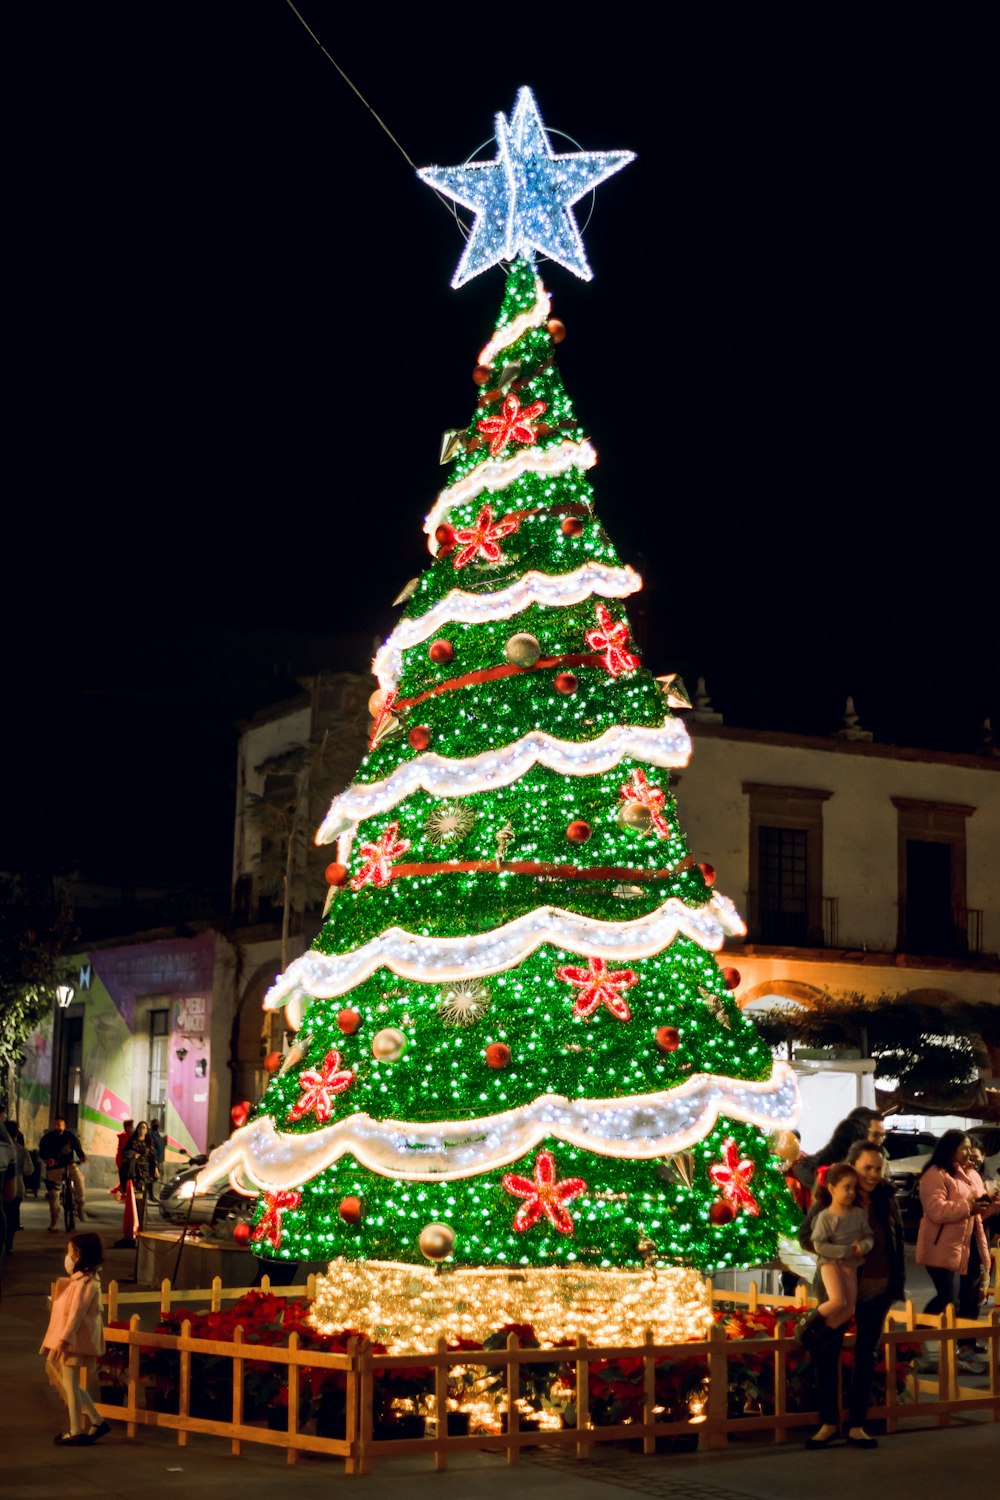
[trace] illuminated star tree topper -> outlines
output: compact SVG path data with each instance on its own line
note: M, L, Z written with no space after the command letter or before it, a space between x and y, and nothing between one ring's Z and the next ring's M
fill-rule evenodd
M531 89L520 88L510 120L501 112L496 115L497 158L490 162L470 162L456 167L426 167L417 173L424 182L476 213L473 228L451 284L456 288L503 260L530 259L538 251L587 281L592 277L572 208L584 195L635 158L630 151L554 153Z

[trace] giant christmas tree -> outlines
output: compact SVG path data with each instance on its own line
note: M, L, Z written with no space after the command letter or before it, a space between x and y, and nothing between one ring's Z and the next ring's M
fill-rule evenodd
M424 523L434 560L406 597L401 620L376 657L371 746L352 785L334 801L316 841L337 844L327 917L313 947L277 980L265 1004L284 1008L297 1037L252 1119L213 1155L204 1179L229 1171L261 1191L254 1236L260 1254L281 1259L343 1258L364 1275L446 1259L452 1267L554 1269L748 1265L772 1260L789 1202L768 1133L795 1120L796 1086L744 1020L714 954L743 922L688 850L669 788L669 768L686 765L691 746L669 681L642 668L622 602L642 586L598 521L589 473L597 458L561 381L555 355L563 334L532 261L537 250L589 278L571 204L631 158L625 153L553 155L530 91L522 90L511 118L497 116L498 159L420 174L477 215L455 283L505 260L506 289L495 331L475 365L479 399L467 430L454 436L450 476Z

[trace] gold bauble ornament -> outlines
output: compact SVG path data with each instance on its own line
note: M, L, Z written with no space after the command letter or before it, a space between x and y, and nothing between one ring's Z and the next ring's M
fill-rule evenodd
M618 821L621 826L642 832L647 832L652 824L652 814L651 809L637 802L626 802L618 812Z
M541 655L541 647L537 638L528 633L519 633L509 638L506 644L505 653L508 661L517 666L524 667L531 667L538 661Z
M395 1062L402 1056L406 1048L407 1040L403 1032L395 1028L383 1028L376 1033L372 1042L372 1054L376 1060L384 1062Z
M425 1226L419 1236L418 1243L421 1253L432 1262L443 1262L453 1252L456 1238L454 1230L448 1224L432 1223Z

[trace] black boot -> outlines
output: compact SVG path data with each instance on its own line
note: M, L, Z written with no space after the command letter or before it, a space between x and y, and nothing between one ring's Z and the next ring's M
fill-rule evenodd
M829 1330L825 1318L815 1309L796 1329L794 1336L799 1343L808 1351L813 1352L820 1344Z

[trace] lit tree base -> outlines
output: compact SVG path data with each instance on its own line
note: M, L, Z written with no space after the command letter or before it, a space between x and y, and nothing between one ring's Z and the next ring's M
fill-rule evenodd
M442 1336L450 1342L462 1338L480 1342L506 1324L531 1324L542 1347L585 1335L590 1345L606 1347L641 1344L647 1328L658 1343L704 1338L712 1318L707 1286L694 1269L676 1267L654 1270L535 1268L517 1269L433 1269L399 1263L336 1259L319 1280L310 1320L322 1332L356 1328L395 1353L431 1351Z

